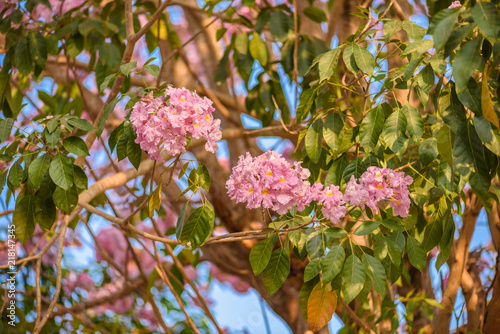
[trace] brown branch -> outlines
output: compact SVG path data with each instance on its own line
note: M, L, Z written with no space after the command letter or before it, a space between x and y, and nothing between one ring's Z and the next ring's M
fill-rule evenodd
M61 227L59 239L58 253L56 262L57 276L56 290L53 298L44 316L39 323L32 332L35 334L41 333L40 332L50 316L57 303L61 289L62 281L62 271L61 264L63 252L65 235L66 234L66 230L70 222L68 214L64 216L64 222Z
M155 255L158 262L159 263L155 267L160 277L167 285L170 289L177 301L182 311L185 315L187 321L190 326L195 334L199 334L199 332L193 321L187 312L181 299L170 282L161 264L162 263L159 257L158 250L154 244Z
M351 309L345 302L342 298L339 298L343 307L354 322L360 326L366 332L371 334L375 334L375 332L369 328L369 327L362 319L358 317L354 310Z

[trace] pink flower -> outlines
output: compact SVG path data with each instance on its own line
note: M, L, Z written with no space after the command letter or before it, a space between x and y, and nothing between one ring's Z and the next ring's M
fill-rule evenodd
M358 206L364 210L366 205L374 210L376 209L376 202L370 198L369 193L365 188L358 183L354 176L351 176L351 178L347 185L345 192L344 198L345 202L350 204L352 207Z
M128 246L126 240L124 236L118 229L113 227L108 227L110 228L101 229L96 236L96 241L104 252L119 265L125 265L126 251ZM96 245L96 258L97 262L102 261L107 259L101 252Z
M151 158L158 161L164 161L160 153L164 150L170 155L174 156L185 152L188 138L203 139L207 141L204 149L215 154L218 148L216 142L222 139L220 128L220 120L213 118L212 114L214 110L212 103L207 97L202 98L196 94L184 88L167 88L164 97L155 98L150 94L134 105L130 118L133 127L137 134L136 143L140 144L142 150L147 151Z
M377 207L373 205L372 201L377 202L387 200L394 211L394 214L403 217L407 217L409 212L409 207L411 203L409 196L408 186L414 181L410 176L405 176L404 172L396 172L390 169L374 167L373 166L360 176L360 183L362 187L368 191L369 197L366 204L368 206L376 213L378 212Z
M461 2L459 1L454 1L448 8L448 9L452 9L457 8L462 6Z
M80 288L86 290L88 290L96 286L91 276L87 272L83 272L79 274L74 273L76 272L71 272L66 278L64 282L63 289L66 294L71 294L76 288Z
M229 196L237 202L247 202L247 208L256 208L261 207L273 210L280 214L284 214L294 206L300 198L304 197L305 193L309 187L309 182L304 180L310 176L309 170L301 167L300 162L290 163L279 154L270 150L254 159L248 152L245 156L240 156L238 163L233 169L230 177L226 184ZM302 205L306 204L301 202Z
M323 204L323 208L321 210L325 218L329 219L332 223L336 223L340 221L340 219L344 218L347 212L347 207L343 206L344 202L343 196L339 189L339 186L331 185L324 189L322 193L323 195L319 202Z

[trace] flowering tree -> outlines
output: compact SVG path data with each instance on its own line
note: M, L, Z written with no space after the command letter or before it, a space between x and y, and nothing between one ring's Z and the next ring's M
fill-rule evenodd
M2 59L0 75L0 119L2 208L1 287L3 329L9 332L110 332L224 333L210 309L206 291L211 278L231 284L238 293L253 288L295 333L328 332L327 322L335 315L345 324L341 333L458 332L496 333L500 325L500 288L498 252L500 245L499 168L500 146L499 102L500 22L497 2L437 0L427 2L338 0L334 1L207 1L200 7L197 1L134 1L29 0L0 2ZM470 247L480 215L487 217L489 232L482 247ZM263 137L279 138L275 147L261 143ZM91 259L78 265L86 249Z

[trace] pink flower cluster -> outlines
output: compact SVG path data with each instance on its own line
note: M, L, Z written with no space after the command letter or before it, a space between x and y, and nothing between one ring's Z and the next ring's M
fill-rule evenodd
M247 202L247 208L256 208L261 207L273 210L280 214L284 214L295 205L300 212L314 201L320 206L324 217L335 223L344 217L348 210L347 204L364 209L368 207L378 214L378 207L386 207L387 203L394 209L394 214L403 217L408 216L410 203L408 186L413 182L412 178L401 172L396 172L388 168L369 167L367 171L361 175L359 182L352 176L343 195L338 186L332 185L325 187L319 183L310 184L306 179L310 176L309 170L301 167L300 162L290 163L279 154L270 150L254 159L248 152L245 156L240 156L238 164L234 167L231 175L226 185L230 198L239 202Z
M409 212L409 207L411 203L409 196L408 186L412 184L413 180L410 176L405 176L404 172L396 172L391 169L374 167L373 166L368 168L366 172L360 176L359 185L353 176L347 185L346 194L343 198L353 206L359 206L363 209L367 206L371 208L375 213L378 213L378 206L382 206L387 201L393 209L394 214L403 217L407 217Z
M462 6L461 2L459 1L453 1L453 2L448 8L448 9L452 9L457 8Z
M226 185L230 197L238 202L247 202L247 208L255 208L262 207L267 209L271 209L281 214L285 213L297 204L297 200L302 196L309 186L309 182L304 180L310 176L309 170L301 167L300 162L290 163L279 154L270 150L258 157L254 158L248 153L244 156L240 156L237 166L233 168L232 173Z
M183 153L190 137L198 139L203 138L207 140L205 147L207 151L214 153L218 150L217 141L221 140L222 136L220 129L220 120L213 118L212 114L215 109L212 106L212 101L205 97L201 97L184 88L170 88L165 91L164 96L155 98L150 94L134 105L130 118L133 128L137 134L136 143L140 144L142 150L147 151L151 158L158 161L163 161L161 154L162 150L173 156Z

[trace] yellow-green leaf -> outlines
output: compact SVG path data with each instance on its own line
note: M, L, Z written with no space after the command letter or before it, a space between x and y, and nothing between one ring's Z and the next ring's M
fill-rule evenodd
M486 64L484 70L482 82L481 97L481 103L483 112L483 116L491 123L495 125L498 128L500 128L499 120L492 103L491 96L488 86L488 64Z

